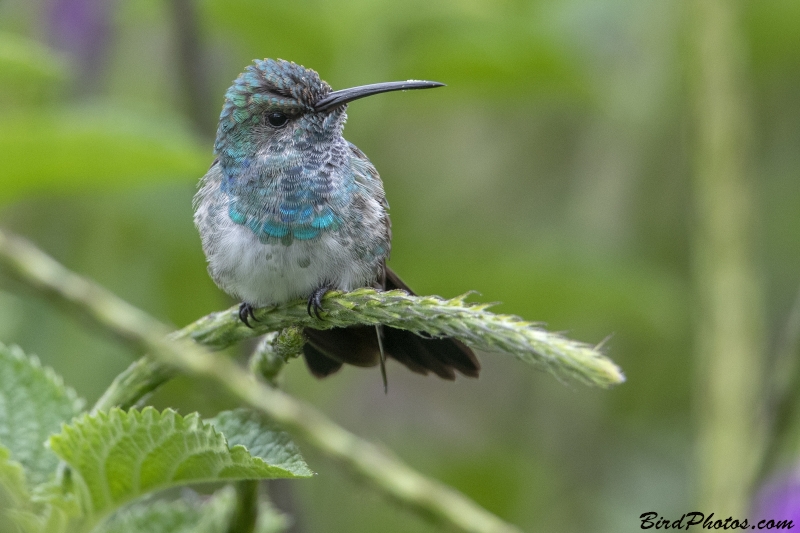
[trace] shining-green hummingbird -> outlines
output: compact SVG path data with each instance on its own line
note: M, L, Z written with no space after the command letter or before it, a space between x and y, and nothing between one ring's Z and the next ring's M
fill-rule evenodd
M323 320L321 299L328 290L348 291L369 285L380 290L399 289L412 292L386 264L391 249L391 228L382 181L375 168L362 151L342 137L348 102L388 91L435 88L444 84L427 81L387 82L334 91L315 71L288 61L267 59L253 61L226 92L214 146L216 158L203 179L194 200L194 221L200 233L211 276L220 288L240 301L239 318L249 326L255 307L279 304L298 298L307 299L309 314ZM339 370L344 363L365 367L381 364L385 383L384 354L420 374L431 372L445 379L454 380L456 371L477 378L480 366L472 350L456 339L425 337L390 327L358 326L328 329L305 328L304 358L311 373L321 378Z

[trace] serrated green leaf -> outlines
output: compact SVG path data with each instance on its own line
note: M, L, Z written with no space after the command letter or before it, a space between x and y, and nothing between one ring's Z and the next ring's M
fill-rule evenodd
M104 524L95 529L94 533L192 533L227 533L236 509L236 493L230 486L217 491L207 502L194 494L186 495L183 499L171 502L161 501L138 503L119 511ZM278 533L286 529L287 519L265 502L259 506L259 515L255 533Z
M145 531L151 533L225 533L235 510L235 495L233 490L227 488L220 491L204 505L197 496L171 502L163 501L146 502L133 505L118 512L104 525L95 529L96 533L140 533Z
M0 446L0 532L13 531L23 533L65 533L68 521L68 516L64 509L51 505L40 498L39 490L55 484L51 483L37 486L33 494L29 492L25 478L25 472L21 464L13 460L9 451L5 448Z
M224 436L194 414L183 417L168 409L161 413L149 407L141 411L133 410L127 412L117 409L94 415L85 415L68 426L64 426L61 433L50 438L50 445L54 452L72 467L75 487L86 514L98 517L131 500L149 492L181 484L227 480L289 478L304 476L280 466L270 465L261 458L251 456L243 446L229 447Z
M70 524L68 515L61 508L45 505L38 513L28 509L15 509L9 510L8 515L10 519L14 522L17 531L21 533L75 533L74 529L70 529Z
M281 467L293 473L297 476L306 477L314 475L300 454L299 449L288 433L282 430L278 425L252 410L242 408L231 411L222 412L208 422L224 435L230 447L239 445L244 446L251 455L262 459L269 464Z
M25 507L30 501L30 497L27 489L24 470L21 464L11 459L11 452L6 448L0 445L0 491L2 491L8 496L13 507Z
M201 146L177 118L133 111L113 106L85 106L80 108L23 113L0 117L0 151L3 155L3 164L0 170L0 199L7 202L23 194L39 192L69 192L88 187L96 189L136 185L149 181L181 178L194 181L206 171L212 159L209 147Z
M38 525L34 522L25 528L25 524L35 518L29 510L31 503L25 480L25 473L21 464L11 459L10 451L4 447L0 446L0 531L15 531L21 529L26 532L35 531L32 526Z
M83 403L72 390L64 386L63 382L51 369L42 367L37 358L26 356L20 348L13 346L9 348L0 343L0 443L11 451L11 458L21 463L32 486L44 482L53 474L58 463L57 457L44 446L49 436L58 431L61 425L80 413Z

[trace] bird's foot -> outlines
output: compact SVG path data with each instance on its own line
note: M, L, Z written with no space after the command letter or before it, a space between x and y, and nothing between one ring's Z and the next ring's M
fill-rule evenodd
M254 312L254 308L250 303L242 302L239 307L238 314L239 318L246 326L252 329L253 327L249 322L249 318L251 318L258 323L260 321L255 317Z
M314 290L308 299L307 310L308 314L312 317L316 316L317 319L322 319L320 313L323 309L321 301L325 294L331 290L329 286L323 286Z

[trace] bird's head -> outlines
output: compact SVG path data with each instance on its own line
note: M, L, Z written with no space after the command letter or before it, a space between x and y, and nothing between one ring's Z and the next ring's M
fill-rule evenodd
M289 61L267 59L253 61L226 92L214 150L226 168L236 173L233 167L246 164L254 157L287 157L292 152L309 153L341 140L347 103L360 98L389 91L430 88L444 85L438 82L420 81L387 82L334 91L315 71Z

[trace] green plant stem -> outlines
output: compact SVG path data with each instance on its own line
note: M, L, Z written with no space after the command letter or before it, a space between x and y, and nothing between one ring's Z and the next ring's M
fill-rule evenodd
M361 324L383 324L416 332L457 337L477 349L505 352L539 368L547 370L560 377L573 378L587 384L608 387L624 381L624 376L618 367L596 348L544 330L515 316L499 315L486 311L488 304L465 303L466 295L448 300L433 296L411 296L401 291L377 292L371 289L362 289L347 293L332 291L324 297L324 320L309 317L304 301L296 301L255 311L258 321L251 330L240 322L237 307L210 314L171 334L165 326L106 290L71 272L30 243L0 231L0 261L18 278L48 295L73 306L138 351L147 351L147 345L137 333L147 332L150 341L164 343L167 337L173 340L192 340L213 349L222 349L248 338L288 328L314 327L320 329ZM165 362L146 357L134 363L116 378L94 407L94 411L103 411L115 406L130 408L144 396L175 376L177 371Z
M798 413L800 413L800 290L798 290L795 300L776 348L776 355L770 378L769 403L766 415L769 421L769 429L756 483L761 482L768 476L779 461L781 452L791 449L791 441L797 438Z
M744 42L739 3L726 0L692 0L689 5L692 97L695 105L696 146L693 190L696 207L693 254L697 301L696 317L697 379L696 399L698 452L696 473L701 507L725 516L740 514L747 510L752 481L756 474L764 439L763 402L764 318L762 290L755 259L753 229L758 220L747 168L749 137Z
M229 359L212 354L201 346L180 336L165 337L166 326L105 290L69 271L28 242L0 230L0 261L27 284L71 304L124 340L149 352L153 361L160 365L214 381L244 403L272 418L287 429L381 490L385 495L433 521L447 525L457 531L476 533L519 533L517 528L504 522L452 488L420 474L386 452L337 425L313 407L278 390L257 382L246 372ZM145 358L139 368L147 368L150 360Z
M485 310L491 305L465 302L467 294L447 300L434 296L412 296L402 291L377 292L373 289L364 288L347 293L332 290L323 299L324 312L322 320L309 316L305 301L298 300L275 306L258 309L255 313L258 320L250 330L238 318L238 307L207 315L173 334L172 338L178 339L189 338L210 348L219 349L230 346L244 339L294 326L321 329L359 325L384 325L430 335L454 337L479 350L505 353L562 378L570 378L589 385L609 387L623 382L625 378L620 369L596 347L568 339L558 334L547 331L516 316L495 314Z
M491 304L465 303L466 294L449 300L433 296L412 296L402 291L378 292L372 289L360 289L347 293L332 290L323 299L324 311L322 320L309 316L305 302L299 300L256 310L257 321L251 330L239 320L237 307L210 314L171 334L165 326L106 290L71 272L27 241L0 231L0 262L23 281L52 296L72 305L124 341L139 349L145 348L137 332L149 331L151 336L179 340L190 339L211 349L224 349L242 340L291 327L324 329L357 325L384 325L437 336L450 336L460 339L474 348L491 352L503 352L562 378L571 378L589 385L609 387L623 382L625 378L620 369L595 346L571 340L512 315L497 315L486 310Z
M291 359L300 357L305 343L305 337L301 329L296 327L283 329L280 333L272 332L264 335L250 357L248 365L252 374L263 379L268 384L275 387L279 386L279 378L286 363Z
M91 409L93 413L107 411L113 407L119 407L124 410L133 407L162 385L173 378L179 373L173 366L148 356L144 356L134 362L125 370L117 376Z
M341 462L357 475L371 482L394 500L415 510L433 521L448 524L461 531L480 532L510 532L518 530L489 513L453 489L423 476L376 446L339 427L315 409L275 389L259 384L230 360L205 353L201 356L182 353L178 365L192 374L213 379L224 386L230 393L256 409L266 414L329 456Z
M236 510L232 518L228 529L228 533L252 533L255 529L258 517L259 507L259 480L243 480L235 483L236 499L237 503Z

